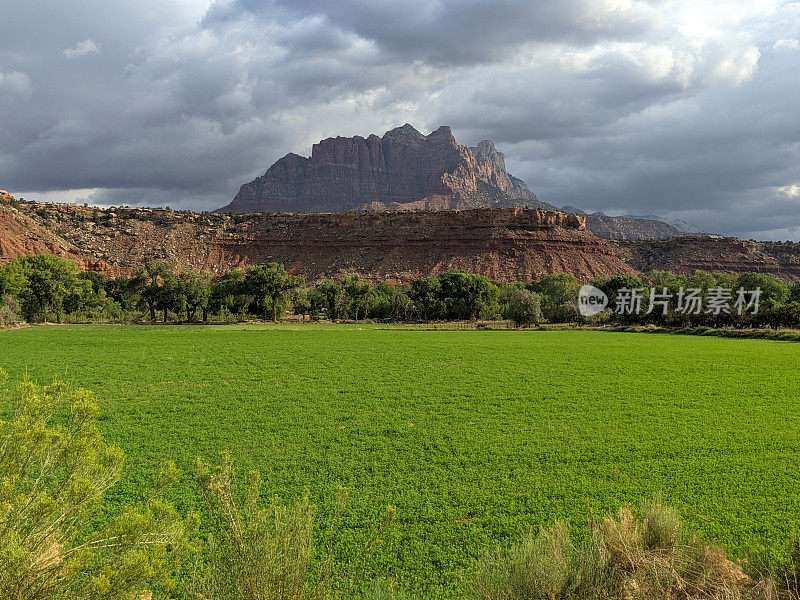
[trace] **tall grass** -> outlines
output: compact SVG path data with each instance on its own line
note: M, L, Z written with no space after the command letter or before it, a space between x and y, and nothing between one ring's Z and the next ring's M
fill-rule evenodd
M288 506L274 497L266 506L259 500L263 482L257 472L250 472L244 494L237 496L231 457L228 453L223 453L219 464L214 466L198 460L195 464L196 476L213 517L211 527L215 535L210 536L204 563L198 564L188 583L188 596L197 600L321 600L332 595L331 567L336 531L332 532L327 554L316 561L314 554L314 511L306 494ZM388 507L383 519L348 567L348 579L351 585L356 585L380 544L381 537L390 527L395 513L393 507ZM379 585L370 591L364 600L401 600L391 587ZM335 523L339 522L346 500L345 490L340 490Z
M506 552L494 552L483 560L471 586L476 600L663 600L667 599L698 600L716 600L797 598L796 587L777 585L771 577L763 577L756 580L745 574L739 565L729 560L720 546L706 543L686 533L677 512L657 502L644 505L638 515L627 507L593 525L586 541L577 545L571 539L568 526L562 523L543 529L536 535L530 534Z

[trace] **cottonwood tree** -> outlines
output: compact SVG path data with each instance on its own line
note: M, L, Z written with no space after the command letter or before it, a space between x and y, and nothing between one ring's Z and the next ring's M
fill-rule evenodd
M338 283L332 280L323 279L317 282L313 289L309 293L309 299L312 307L311 309L312 313L320 313L325 312L330 320L335 320L341 318L345 312L346 300L346 295L343 287Z
M277 321L278 312L285 309L288 294L291 290L304 284L303 278L288 275L282 264L274 263L251 266L247 271L245 278L246 286L263 311L264 319L267 319L267 311L271 306L273 321Z
M477 319L480 315L482 308L496 302L499 288L485 276L463 272L452 271L441 275L439 279L442 297L449 317L460 319Z
M542 320L542 316L540 296L526 289L514 288L509 288L504 295L504 300L508 306L508 316L514 322L517 327L524 325L528 327Z
M427 321L441 316L442 307L441 292L441 286L438 279L432 277L417 279L411 282L409 296L422 319Z
M252 300L251 296L245 282L245 275L241 268L236 268L227 272L223 279L211 286L211 292L209 300L209 308L218 314L225 311L243 320L245 312Z
M346 299L346 307L347 315L355 320L366 317L369 310L369 297L372 287L370 283L356 275L352 275L344 278L341 283L345 293Z
M557 273L543 276L539 281L529 284L530 290L541 295L542 301L542 309L545 317L551 321L561 322L565 321L569 322L577 319L577 301L580 284L574 275L565 273Z
M162 287L166 278L173 273L173 268L171 264L165 261L159 260L146 261L137 272L135 280L139 289L139 294L142 302L146 307L150 315L151 322L155 322L156 316L156 311L159 307L162 299Z
M39 318L46 322L50 312L55 313L57 322L61 322L63 309L65 300L76 284L79 268L73 261L50 255L34 255L17 259L24 281L24 286L20 293L23 310L28 318L32 320Z
M197 312L202 310L204 322L207 317L206 313L211 291L211 272L188 268L183 271L179 277L182 287L182 292L185 298L187 320L192 323Z

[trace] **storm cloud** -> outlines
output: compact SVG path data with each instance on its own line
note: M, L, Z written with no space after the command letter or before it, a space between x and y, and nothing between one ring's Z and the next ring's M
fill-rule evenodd
M308 153L312 143L326 136L379 133L408 121L427 132L447 123L462 144L491 138L506 155L509 170L526 181L543 201L618 214L654 214L683 219L713 232L765 239L800 239L800 39L800 1L593 0L479 2L475 0L340 0L336 2L297 0L140 1L136 2L34 0L0 10L0 187L27 198L107 204L158 205L205 210L228 204L238 188L287 152Z

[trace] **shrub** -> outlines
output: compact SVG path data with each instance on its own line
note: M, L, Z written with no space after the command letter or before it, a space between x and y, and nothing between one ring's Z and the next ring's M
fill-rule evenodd
M238 497L230 455L223 452L219 465L214 466L199 460L195 463L197 479L214 520L212 529L217 535L210 537L206 563L199 566L189 585L189 596L200 600L310 600L329 597L331 589L330 565L332 560L332 547L323 561L314 561L314 512L306 495L287 507L274 497L265 508L260 502L261 478L257 472L250 472L244 494ZM380 543L380 536L387 531L394 517L395 509L389 506L382 522L361 550L355 562L350 565L350 584L354 586ZM341 489L334 522L338 524L345 502L345 494ZM390 588L380 587L381 592L392 593Z
M173 566L181 561L187 529L172 506L159 499L160 492L176 478L175 466L167 466L162 470L156 492L141 510L129 507L103 527L95 528L93 519L105 493L117 480L123 463L123 455L118 449L106 444L96 426L98 410L94 397L85 390L72 391L62 384L42 386L26 381L17 387L11 400L12 414L10 421L0 423L0 593L0 597L18 600L139 599L156 586L172 586L169 575ZM66 417L56 418L65 408Z
M557 523L553 527L544 529L537 535L530 533L518 544L505 553L496 553L485 561L478 573L475 583L476 596L483 600L502 600L508 598L532 600L544 600L568 597L579 580L578 553L570 539L568 527L563 523Z
M680 598L687 600L735 598L773 598L775 587L768 581L757 584L744 573L739 566L728 560L720 546L702 543L696 537L684 538L680 519L674 510L655 502L643 506L641 519L626 507L592 527L587 541L577 547L571 542L568 529L563 523L544 529L536 536L530 535L506 552L498 552L484 559L473 582L474 597L480 600L581 600L619 598L649 600Z
M18 325L20 322L20 307L14 297L8 295L0 298L0 328L11 327Z
M215 520L214 527L218 535L210 539L210 563L207 570L194 584L193 595L221 600L228 598L244 600L296 600L308 598L321 598L325 589L324 577L316 588L312 583L311 563L313 552L313 512L306 496L287 508L275 499L265 508L259 505L261 481L257 473L251 473L243 501L236 499L234 477L230 456L226 452L216 467L200 461L196 462L196 476Z
M508 316L518 327L524 325L529 327L533 324L541 322L542 316L540 296L525 289L510 289L504 295L504 300L508 306Z

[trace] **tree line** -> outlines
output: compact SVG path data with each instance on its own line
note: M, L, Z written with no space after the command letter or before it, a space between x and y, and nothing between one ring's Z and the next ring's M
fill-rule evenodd
M242 321L252 319L277 320L291 314L300 319L404 321L452 321L509 320L522 327L542 322L656 324L667 326L800 327L800 284L791 285L772 275L760 273L711 273L698 271L689 277L662 270L597 279L592 284L607 294L610 303L606 311L584 318L578 311L579 280L572 274L548 274L533 282L498 283L478 274L450 270L436 277L422 277L407 283L371 282L354 274L310 283L288 273L282 264L272 263L233 269L218 278L204 270L181 268L162 260L147 261L131 276L105 277L96 273L82 272L75 262L48 254L18 258L0 267L0 327L18 322L177 322ZM709 299L721 289L740 290L759 290L759 307L757 313L729 311L681 313L679 303L684 289L692 289L702 299ZM649 289L658 290L659 297L669 298L659 310L634 314L618 310L619 290L638 290L646 306Z

